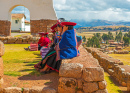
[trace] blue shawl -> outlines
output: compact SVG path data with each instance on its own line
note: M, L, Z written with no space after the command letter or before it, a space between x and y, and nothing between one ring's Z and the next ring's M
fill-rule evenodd
M57 56L57 60L64 59L70 59L77 56L78 54L77 44L76 33L73 28L72 30L68 30L63 33L61 41L60 41L56 47Z

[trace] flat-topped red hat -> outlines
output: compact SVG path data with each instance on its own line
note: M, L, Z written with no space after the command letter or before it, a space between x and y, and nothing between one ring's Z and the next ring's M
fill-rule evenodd
M57 23L50 28L53 29L57 27Z
M49 32L45 33L42 35L47 35L48 33Z
M59 23L59 25L63 27L63 26L60 21L61 20L57 20L57 26Z
M44 33L45 32L40 32L37 34L43 35Z
M53 29L51 29L51 31L52 33L57 32Z
M69 25L74 26L78 23L70 22L61 22L62 25Z

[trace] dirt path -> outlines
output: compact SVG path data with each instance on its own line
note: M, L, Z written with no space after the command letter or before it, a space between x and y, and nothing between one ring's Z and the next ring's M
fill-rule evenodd
M53 88L57 90L58 86L59 74L57 72L53 72L49 74L39 75L41 76L36 76L28 75L19 77L15 77L4 75L4 83L2 87L4 88L9 87L13 87L28 88L32 88L32 86L40 86Z
M11 36L14 36L26 34L27 33L11 33Z

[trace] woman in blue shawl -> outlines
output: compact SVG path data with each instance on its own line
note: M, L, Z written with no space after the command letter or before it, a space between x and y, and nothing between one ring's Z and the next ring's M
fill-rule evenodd
M70 22L61 22L61 25L63 25L63 34L60 42L56 45L55 49L49 50L51 51L47 53L45 57L41 60L41 64L40 65L41 67L40 72L44 72L45 73L51 69L51 70L55 70L55 71L59 72L59 69L62 61L60 60L65 59L70 59L74 57L78 56L77 41L76 37L76 33L74 29L73 28L74 25L75 27L76 23Z

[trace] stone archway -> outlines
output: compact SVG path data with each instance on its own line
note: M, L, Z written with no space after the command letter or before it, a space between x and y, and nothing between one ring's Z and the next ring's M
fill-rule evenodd
M31 29L31 33L32 35L36 35L39 32L48 32L50 31L50 27L55 23L57 19L56 14L53 8L53 4L52 0L10 0L12 1L8 0L0 0L1 4L0 2L0 33L1 35L10 36L11 34L11 12L15 7L19 6L23 6L27 8L30 12L30 17Z

